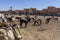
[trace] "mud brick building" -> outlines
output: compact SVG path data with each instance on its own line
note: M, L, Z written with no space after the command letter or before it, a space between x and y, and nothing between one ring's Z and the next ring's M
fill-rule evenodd
M16 15L23 15L24 14L24 10L15 10Z
M29 11L30 15L35 15L37 11L36 8L30 8Z
M23 12L24 12L25 15L28 15L29 13L29 9L28 8L24 8Z
M0 11L0 14L4 14L5 11Z
M41 10L37 10L36 8L25 8L22 10L12 10L4 11L0 11L0 13L7 15L9 14L12 15L36 15L49 16L60 16L60 8L57 8L53 6L50 6L46 8Z
M59 14L60 16L60 8L52 7L54 6L49 6L48 8L41 10L40 14L51 16L57 16Z

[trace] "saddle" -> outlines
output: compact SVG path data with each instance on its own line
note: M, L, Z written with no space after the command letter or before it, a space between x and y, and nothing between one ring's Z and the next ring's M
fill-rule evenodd
M0 27L5 27L6 25L6 23L2 22L0 22Z

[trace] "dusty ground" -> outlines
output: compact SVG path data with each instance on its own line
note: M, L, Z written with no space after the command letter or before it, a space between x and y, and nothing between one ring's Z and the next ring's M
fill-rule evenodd
M58 22L52 22L51 20L51 22L47 24L43 24L40 26L32 26L30 23L27 28L23 29L21 29L21 33L22 39L20 40L60 40L60 23ZM44 29L41 31L40 30L40 29ZM43 28L41 28L41 27L42 27Z
M27 28L25 28L20 30L22 38L21 38L21 40L60 40L60 22L57 21L51 21L47 24L44 23L41 26L32 26L31 23L30 24L28 24ZM43 18L44 19L44 18ZM44 20L43 21L44 21Z

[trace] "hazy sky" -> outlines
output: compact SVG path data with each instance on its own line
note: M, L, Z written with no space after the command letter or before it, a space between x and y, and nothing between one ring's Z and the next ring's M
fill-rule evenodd
M0 0L0 10L9 10L10 6L14 7L13 8L13 10L17 9L30 8L36 8L42 10L40 9L47 8L49 6L51 6L60 7L60 0Z

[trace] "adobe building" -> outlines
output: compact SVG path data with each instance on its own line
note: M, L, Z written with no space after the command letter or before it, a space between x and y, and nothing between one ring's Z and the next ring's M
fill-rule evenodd
M35 15L37 11L36 8L31 8L30 7L29 12L31 15Z
M56 11L58 16L60 16L60 8L57 8Z
M24 8L24 14L29 15L35 14L37 10L35 9L37 8L31 8L27 9L29 8Z
M60 8L57 8L53 6L50 6L46 8L41 10L37 10L36 8L25 8L22 10L12 10L4 11L0 11L0 13L4 14L17 15L40 15L47 16L51 16L55 15L55 16L59 15L60 17Z
M43 13L44 15L48 15L52 16L57 14L57 8L53 7L54 6L49 6L48 8L41 10L43 11L39 13Z
M24 10L24 15L28 15L29 13L29 9L28 8L24 8L23 12Z
M5 11L0 11L0 14L4 14Z
M16 15L23 15L24 14L24 10L15 10Z

